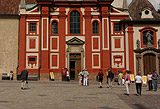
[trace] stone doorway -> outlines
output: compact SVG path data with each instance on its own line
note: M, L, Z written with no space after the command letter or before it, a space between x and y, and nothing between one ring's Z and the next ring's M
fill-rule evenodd
M155 69L156 71L156 55L152 53L148 53L144 55L143 58L143 65L144 71L144 75L146 75L151 71L152 73Z
M82 68L83 70L85 65L84 64L85 59L84 50L85 45L84 47L84 41L83 41L80 39L76 37L73 38L66 42L67 46L66 53L66 62L67 68L69 71L70 75L70 79L73 80L78 80L78 75L81 70L82 72Z
M158 49L151 47L147 47L142 49L138 48L135 50L133 51L135 51L136 59L136 71L135 75L136 74L139 72L142 74L140 75L146 75L151 71L152 73L155 69L158 73L159 72L160 66L160 49Z

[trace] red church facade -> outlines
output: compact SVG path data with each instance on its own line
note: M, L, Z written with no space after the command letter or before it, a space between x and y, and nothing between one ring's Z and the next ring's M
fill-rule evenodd
M129 13L124 9L122 10L112 7L111 4L114 0L90 0L76 1L68 0L70 1L60 0L37 0L37 4L28 6L25 4L24 0L21 0L20 8L19 39L19 62L18 75L25 68L27 68L30 74L37 74L40 79L45 79L49 78L49 73L54 71L55 79L57 80L61 80L61 69L66 68L69 70L71 79L76 80L78 79L78 74L82 69L87 69L90 75L90 80L95 80L96 76L101 68L104 73L111 67L113 72L115 73L119 70L129 70L133 73L137 72L136 71L136 64L134 50L134 28L132 23L124 23L120 24L123 19L129 18ZM148 28L156 32L157 30L153 28ZM153 46L157 48L157 43Z

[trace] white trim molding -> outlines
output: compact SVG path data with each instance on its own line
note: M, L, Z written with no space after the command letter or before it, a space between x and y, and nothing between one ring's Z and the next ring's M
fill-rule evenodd
M85 35L85 18L83 16L83 35Z
M26 51L38 51L39 49L39 36L27 36L26 39ZM35 43L35 49L31 49L29 48L30 42L29 40L31 39L35 39L36 40Z
M65 23L66 23L65 28L65 32L67 36L68 33L68 20L66 16Z
M100 36L92 36L92 51L100 51ZM94 46L93 39L96 38L98 39L98 49L94 49Z
M112 68L124 68L124 53L112 53ZM113 57L118 56L115 58Z
M127 45L126 48L126 70L129 70L129 49ZM125 35L126 40L125 38L126 42L126 45L130 44L128 42L128 31L127 33L128 29L128 26L126 25L125 24L126 28L125 26L126 30L125 29L126 33L126 37Z
M50 53L50 69L59 69L59 53ZM57 66L53 67L52 64L52 56L55 55L57 56Z
M101 64L100 66L100 53L92 53L92 68L100 68ZM94 66L94 55L98 55L99 57L99 66Z
M39 22L39 19L28 19L25 21L30 22Z
M50 36L50 51L53 52L58 52L59 50L59 36ZM52 49L52 39L55 38L57 39L57 49Z
M53 22L51 21L55 21L59 22L59 19L57 18L51 18L50 21Z
M59 15L59 8L55 7L53 7L54 9L54 11L49 14L51 15Z
M39 11L39 12L31 12L33 11L41 7L38 6L32 9L33 10L26 11L26 14L31 14L34 15L32 14L37 15L41 14L40 11L40 8Z
M41 46L42 44L42 50L48 50L48 33L49 35L48 31L49 33L48 26L49 21L48 23L49 19L47 18L42 18L42 24L41 37L42 41ZM43 27L44 29L43 24L43 20L47 19L45 20L47 20L47 48L43 48Z
M102 18L102 49L105 50L109 50L109 25L108 18ZM106 49L104 46L104 20L107 20L107 44L108 44Z
M38 22L36 23L36 27L37 31L36 34L39 34L39 20L37 19L27 19L26 22L27 20L26 25L26 34L33 35L36 33L29 33L29 22Z
M38 69L39 63L39 57L38 53L26 53L26 68L29 69ZM28 64L29 62L28 63L28 58L29 56L33 56L37 57L36 60L36 64L30 65L32 64Z
M112 51L124 51L124 37L122 36L112 36L112 42L111 40L112 44ZM115 39L120 39L120 48L115 48Z
M85 43L85 36L66 36L66 41L67 41L75 37L76 37L84 41Z
M98 21L100 24L100 19L96 18L92 18L91 22L93 23L94 21Z

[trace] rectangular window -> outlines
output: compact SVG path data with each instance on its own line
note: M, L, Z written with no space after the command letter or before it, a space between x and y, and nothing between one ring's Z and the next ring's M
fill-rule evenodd
M114 30L115 32L119 32L120 30L120 25L117 23L115 23L114 26Z
M29 62L35 62L35 58L29 58Z
M30 23L30 29L29 27L30 32L35 32L36 30L36 23Z

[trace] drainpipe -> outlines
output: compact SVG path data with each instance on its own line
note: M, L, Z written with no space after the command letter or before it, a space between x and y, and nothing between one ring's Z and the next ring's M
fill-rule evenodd
M38 69L38 78L40 81L40 75L41 63L41 49L40 51L40 65Z
M16 71L16 75L18 78L18 72L19 64L19 25L20 19L20 15L18 15L18 61ZM18 79L17 77L17 81Z
M38 78L40 81L40 75L41 63L41 41L40 43L40 65L38 69ZM42 41L42 40L43 39L39 40Z
M38 69L38 78L40 80L40 69L41 69L41 42L42 42L41 34L40 34L40 38L41 40L40 40L40 65ZM42 26L41 26L41 31L42 31ZM41 10L41 7L40 7L40 10ZM41 21L42 24L42 21ZM41 11L40 12L41 12ZM40 33L40 32L39 32Z
M111 22L110 17L110 11L111 13L110 9L111 11L111 6L109 6L109 45L110 57L110 69L112 64L111 63L111 29L110 26L111 28L110 20Z

